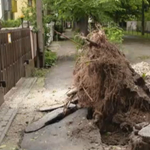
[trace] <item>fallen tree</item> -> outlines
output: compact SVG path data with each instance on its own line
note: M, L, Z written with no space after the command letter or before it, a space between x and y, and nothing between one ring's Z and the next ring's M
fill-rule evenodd
M138 74L134 70L130 65L124 54L120 52L118 48L107 40L105 35L103 31L98 30L89 34L87 38L85 38L88 42L76 64L74 72L74 83L75 89L69 96L69 103L73 98L78 97L79 104L83 107L91 108L93 111L93 118L95 118L95 121L101 130L109 123L113 123L120 126L120 128L129 131L138 123L148 121L148 113L150 109L150 93L148 88L145 83L144 79ZM146 114L146 118L142 116Z

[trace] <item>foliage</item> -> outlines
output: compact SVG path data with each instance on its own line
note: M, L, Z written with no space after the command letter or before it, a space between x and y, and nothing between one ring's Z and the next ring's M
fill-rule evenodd
M56 53L49 50L46 50L45 53L45 65L46 67L50 67L54 65L57 59L57 57Z
M56 21L55 24L54 29L60 33L63 33L63 26L61 21ZM56 41L61 40L61 37L60 39L61 35L60 34L54 33L54 37Z
M142 76L142 77L145 81L146 75L146 73L143 73Z
M136 20L139 18L141 18L141 14L142 0L44 0L48 7L52 6L51 9L51 10L57 19L70 20L78 21L83 18L87 17L87 16L92 18L93 22L98 22L102 24L105 24L111 21L113 21L117 23L122 21L133 20L133 19ZM148 11L149 5L150 0L144 0L144 6L146 11Z
M77 50L81 49L85 43L85 42L81 37L80 39L79 33L76 32L73 38L73 41L74 39L75 43L79 43L77 45Z
M33 27L33 31L36 32L38 31L36 15L36 7L34 6L30 7L24 7L22 8L22 12L25 17L24 19L30 22L30 23ZM50 28L46 25L49 23L50 23L50 22L55 20L55 17L53 15L49 14L47 15L43 15L43 24L44 32L44 36L45 46L47 42L49 37L48 34L50 32ZM46 3L44 3L43 7L43 11L46 11L44 10L48 8L45 7ZM46 2L45 0L44 2Z
M105 27L103 28L109 41L115 43L122 43L123 39L123 34L124 36L123 31L124 30L116 26L107 26L109 27Z
M19 27L21 23L20 19L16 19L18 20L12 20L2 21L2 26L3 28L12 27Z
M59 10L56 12L58 13L58 17L62 19L72 20L76 20L77 21L85 17L85 16L89 16L93 18L93 20L99 21L101 20L101 16L103 16L107 13L109 12L113 12L114 10L118 9L119 1L117 0L77 0L57 0L53 1L53 2L55 9L55 10Z
M63 29L62 24L60 21L57 21L55 24L55 30L56 30L61 33L63 33Z
M135 20L141 20L142 3L142 0L120 0L120 7L123 8L119 10L119 9L115 11L115 13L114 14L110 14L111 17L115 18L115 21L118 22L122 21ZM145 11L146 13L149 9L149 4L150 0L144 0L144 5Z
M146 21L150 21L150 9L146 12L145 13L145 19Z
M36 15L36 9L33 5L33 7L24 7L22 8L22 12L24 16L24 20L26 20L30 22L31 23L29 24L33 26L33 30L36 32L38 29L37 28Z

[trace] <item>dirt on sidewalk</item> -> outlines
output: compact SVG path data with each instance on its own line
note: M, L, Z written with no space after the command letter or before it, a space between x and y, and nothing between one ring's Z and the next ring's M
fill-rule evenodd
M72 84L72 73L74 68L75 62L74 60L76 52L76 48L74 44L73 44L69 41L64 41L60 42L54 42L53 45L56 45L50 50L56 51L58 54L59 59L57 63L51 68L49 70L45 77L41 78L38 78L36 82L27 96L23 101L15 118L1 145L0 149L7 150L14 150L18 148L20 149L19 147L23 137L24 131L28 124L37 120L41 118L44 114L37 111L39 108L43 107L47 107L52 105L64 103L68 89Z

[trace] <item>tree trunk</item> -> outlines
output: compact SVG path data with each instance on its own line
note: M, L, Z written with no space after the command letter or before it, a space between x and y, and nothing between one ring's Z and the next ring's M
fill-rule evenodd
M75 31L77 30L77 22L73 21L73 25L72 30Z
M88 17L83 17L85 18L82 18L78 21L74 21L73 26L73 31L78 31L82 33L84 34L82 35L86 36L88 33Z
M77 23L78 28L79 27L80 32L84 34L84 36L87 36L88 32L88 17L83 17L85 18L81 18Z
M44 55L44 40L43 36L44 38L43 34L44 34L43 30L43 26L42 13L42 2L41 0L37 0L36 2L36 6L37 20L38 34L38 44L37 42L38 46L38 56L37 54L38 59L36 60L40 61L38 63L40 66L40 68L44 67L44 62L45 64L44 60L45 62L44 58L45 60Z

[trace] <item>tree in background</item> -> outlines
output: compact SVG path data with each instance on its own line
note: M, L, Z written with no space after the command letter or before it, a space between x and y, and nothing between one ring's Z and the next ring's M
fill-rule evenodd
M98 22L102 23L102 19L110 19L108 15L106 14L111 13L112 13L118 9L120 9L120 7L118 7L120 3L118 0L57 0L53 1L53 0L52 1L55 11L57 10L58 17L59 19L68 20L73 20L75 29L79 29L85 35L87 35L88 31L88 19L91 18L92 18L93 22ZM48 0L44 0L47 1L48 3Z
M144 28L145 20L147 20L149 18L150 14L149 10L150 6L149 3L150 5L150 0L135 0L137 1L133 0L120 0L120 5L121 3L120 7L123 9L118 10L120 9L116 10L117 11L113 14L110 14L111 17L115 18L115 22L118 23L120 22L123 23L126 21L131 20L141 21L142 23L142 28L141 30L143 35L144 33Z
M142 26L143 30L144 28L145 15L148 19L149 13L149 4L150 0L43 0L43 4L44 4L43 8L44 12L43 18L45 23L48 23L52 21L58 22L62 25L62 19L63 21L67 21L69 20L74 22L73 26L74 30L80 31L86 35L88 34L88 20L90 17L93 22L93 24L98 23L102 25L104 25L110 22L114 22L117 24L121 23L119 22L124 22L128 20L141 20L142 22ZM36 19L34 19L36 14L35 13L34 8L28 8L23 11L27 20L29 20L32 24L36 26Z
M94 23L99 22L97 23L104 24L112 21L118 24L120 22L124 22L128 20L135 20L140 19L142 22L142 26L144 29L144 20L145 16L144 14L148 11L149 7L149 4L150 0L77 0L54 0L43 0L47 3L52 3L49 5L53 6L53 11L54 9L57 14L59 19L68 20L73 20L74 22L74 29L78 30L77 29L87 35L88 31L87 29L88 25L88 18L92 19Z

